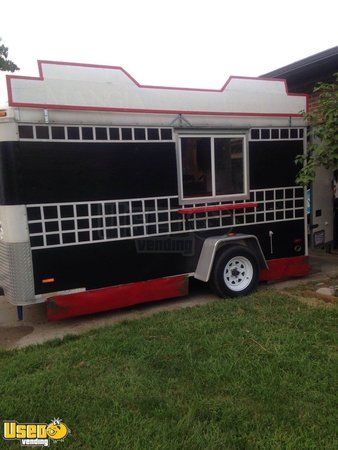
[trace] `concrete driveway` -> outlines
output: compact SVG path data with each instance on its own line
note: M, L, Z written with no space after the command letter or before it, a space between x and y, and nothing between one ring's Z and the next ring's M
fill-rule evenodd
M57 322L47 322L44 304L28 306L24 308L24 321L18 321L16 307L6 302L4 298L0 296L0 347L7 348L19 348L57 338L62 338L67 335L77 335L92 329L113 324L123 320L128 320L151 315L160 311L166 311L206 304L218 300L218 297L211 294L206 285L193 279L191 283L190 296L141 305L121 310L108 312ZM312 267L312 272L309 277L270 284L270 288L279 289L316 280L321 281L328 277L338 276L338 255L329 255L322 252L312 254L310 260ZM261 289L267 287L263 285Z
M24 307L24 320L18 322L16 307L5 301L4 297L0 297L0 347L7 348L19 348L57 338L62 338L67 335L77 335L92 329L109 325L125 320L135 319L144 316L148 316L161 311L167 311L209 303L218 299L206 287L203 283L194 283L189 296L155 302L113 311L100 313L57 322L48 322L46 318L45 304L40 304Z

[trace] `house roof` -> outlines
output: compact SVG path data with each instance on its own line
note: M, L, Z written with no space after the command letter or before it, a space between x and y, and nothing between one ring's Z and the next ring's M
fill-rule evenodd
M317 82L324 81L331 82L334 78L334 73L338 72L338 46L334 47L323 51L272 71L260 76L265 77L282 78L287 80L288 87L291 92L312 92L313 87Z

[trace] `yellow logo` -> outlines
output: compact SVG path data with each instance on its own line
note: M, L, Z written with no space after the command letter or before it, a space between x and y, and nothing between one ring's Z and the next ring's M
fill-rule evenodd
M19 423L15 421L4 421L3 439L10 441L19 440L22 446L49 446L51 441L56 442L61 442L70 434L70 430L64 422L58 418L53 420L49 423Z

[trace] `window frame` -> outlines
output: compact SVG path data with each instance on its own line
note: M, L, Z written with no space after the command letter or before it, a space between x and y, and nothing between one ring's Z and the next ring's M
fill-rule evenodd
M178 186L179 203L183 205L188 204L205 203L212 202L242 200L248 199L250 195L249 188L249 153L248 144L249 146L248 132L236 133L227 133L223 131L219 133L215 132L207 133L200 133L196 132L192 133L181 133L177 134L177 164ZM182 152L182 147L181 143L183 138L210 138L211 162L212 186L212 191L213 195L201 197L184 197L183 184ZM244 188L242 193L220 195L216 195L215 161L215 138L238 138L243 139L243 184Z

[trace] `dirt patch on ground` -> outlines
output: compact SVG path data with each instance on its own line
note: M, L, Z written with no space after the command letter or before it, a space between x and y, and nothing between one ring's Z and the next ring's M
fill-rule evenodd
M302 296L307 298L310 297L322 300L323 301L326 303L337 303L338 301L338 297L331 295L327 295L321 294L317 292L310 290L305 290L301 292L301 294Z
M288 288L280 291L285 294L289 295L303 303L309 306L328 309L336 307L338 303L338 276L328 277L319 282L314 281L291 288ZM325 288L323 287L331 288L334 293L333 295L327 295L317 292L318 289Z
M11 327L0 327L0 347L5 348L5 349L13 347L13 343L14 344L22 338L27 335L33 332L35 327L31 326L13 326Z
M299 296L297 298L300 302L306 304L306 305L311 307L327 309L331 309L335 307L334 303L330 303L326 302L319 298L314 296L315 295L310 295L305 297Z

